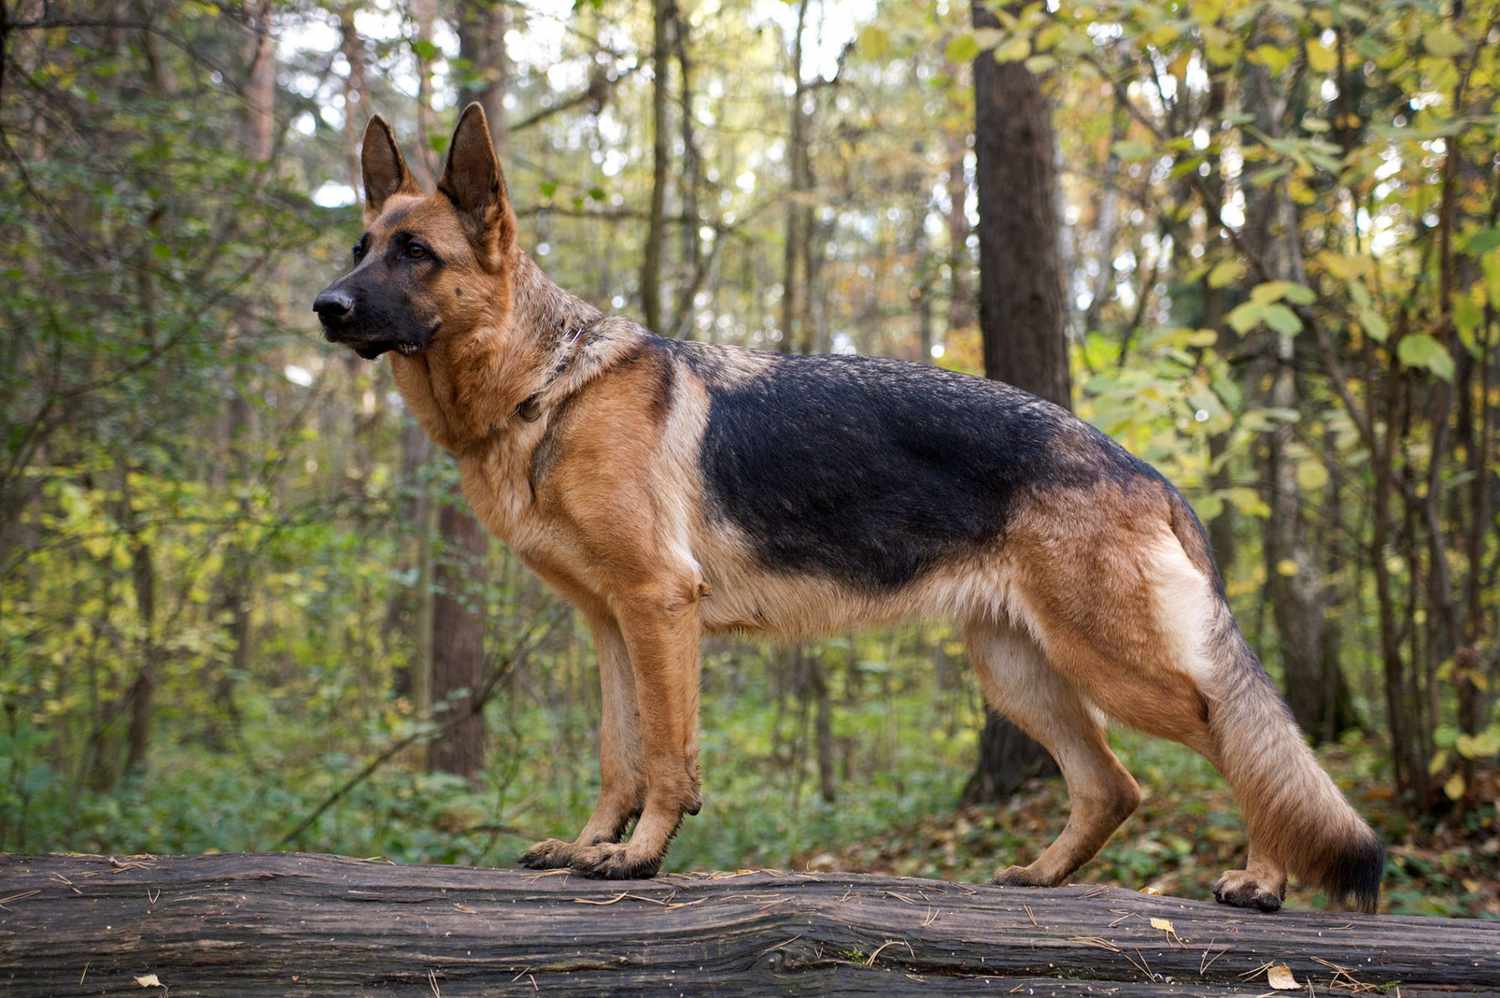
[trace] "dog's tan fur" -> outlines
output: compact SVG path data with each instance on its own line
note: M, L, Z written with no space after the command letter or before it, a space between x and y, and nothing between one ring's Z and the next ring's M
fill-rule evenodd
M1251 863L1221 880L1221 900L1267 907L1280 903L1289 866L1316 879L1348 839L1369 833L1316 763L1276 701L1239 677L1235 650L1217 630L1228 612L1214 591L1212 561L1180 498L1151 484L1111 482L1044 488L1018 509L1001 537L946 559L900 591L874 593L822 577L769 570L730 520L709 515L699 451L710 409L708 381L633 323L601 313L554 286L515 245L515 220L477 104L460 121L439 195L418 193L384 123L376 119L365 135L366 219L376 247L399 227L416 228L450 262L421 293L420 306L442 322L435 341L416 356L391 355L397 384L411 412L460 465L464 493L484 524L588 619L597 649L604 706L600 740L602 787L597 807L576 840L539 842L525 862L610 877L654 874L683 815L698 810L698 643L703 632L742 631L794 638L915 617L945 616L962 621L985 698L1048 748L1060 764L1073 805L1066 829L1033 863L1001 872L1003 884L1059 884L1098 850L1140 801L1139 788L1105 742L1106 716L1194 747L1227 774L1250 821ZM715 355L720 383L754 377L768 361L747 351L721 350ZM630 840L618 840L638 815Z

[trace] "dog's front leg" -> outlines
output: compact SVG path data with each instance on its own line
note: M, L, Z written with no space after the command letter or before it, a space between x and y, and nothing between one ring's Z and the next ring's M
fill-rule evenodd
M640 814L645 801L646 777L643 767L635 678L623 636L613 618L603 612L588 614L600 676L602 707L600 743L601 792L594 811L578 837L571 842L551 838L536 844L521 857L521 863L536 870L569 867L580 850L597 844L618 842L628 822Z
M699 649L700 627L695 586L668 584L633 594L630 598L612 602L633 670L646 784L645 807L628 843L603 843L577 850L570 865L585 875L618 880L655 876L684 813L696 814L700 806L697 733L699 698Z

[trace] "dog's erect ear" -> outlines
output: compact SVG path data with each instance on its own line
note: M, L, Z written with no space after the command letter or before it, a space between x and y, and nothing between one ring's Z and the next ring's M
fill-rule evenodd
M363 136L361 162L365 192L365 218L367 223L378 217L386 201L393 195L399 193L419 193L417 186L402 156L389 126L378 114L369 120Z
M509 253L514 243L516 225L505 182L493 145L485 112L477 101L464 108L450 144L444 172L437 189L452 203L483 266L495 270Z

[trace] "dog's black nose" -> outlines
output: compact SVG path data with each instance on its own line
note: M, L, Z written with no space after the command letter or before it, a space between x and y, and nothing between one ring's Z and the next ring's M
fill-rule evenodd
M347 319L354 309L354 298L347 290L327 288L317 296L313 304L313 310L325 324L335 323Z

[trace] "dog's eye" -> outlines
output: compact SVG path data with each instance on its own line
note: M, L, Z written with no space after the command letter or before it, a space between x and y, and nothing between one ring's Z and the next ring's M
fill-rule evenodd
M352 254L353 258L356 262L364 256L368 245L368 236L365 236L357 243L352 247Z
M430 254L425 246L420 243L414 241L407 244L405 251L406 256L410 259L424 259Z

